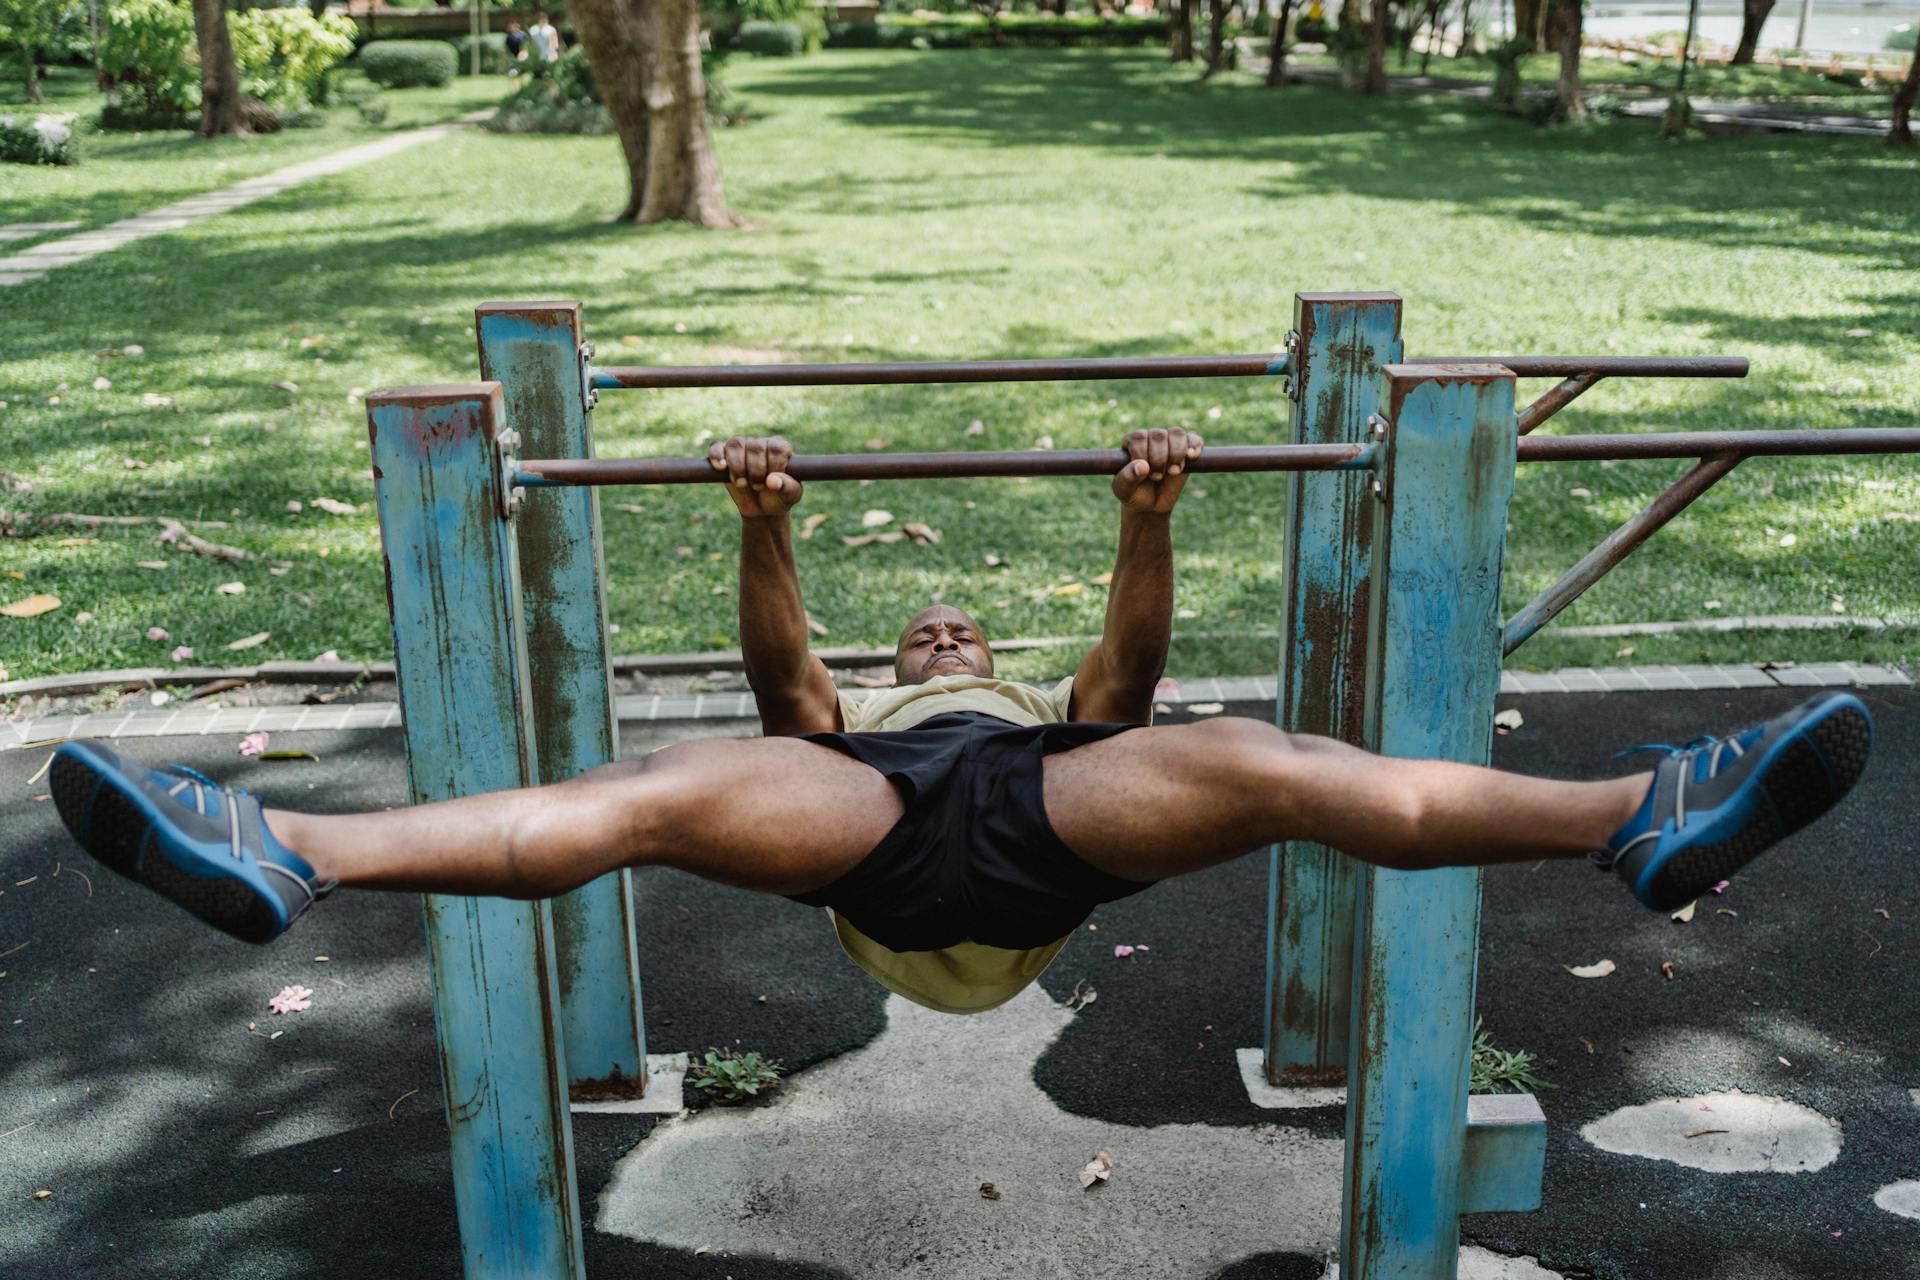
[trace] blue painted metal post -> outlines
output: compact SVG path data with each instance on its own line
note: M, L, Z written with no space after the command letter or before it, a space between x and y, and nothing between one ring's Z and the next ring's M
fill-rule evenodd
M1288 498L1277 723L1288 731L1329 736L1364 747L1365 634L1371 580L1372 497L1368 486L1337 475L1292 472L1284 478ZM1292 841L1270 853L1269 942L1263 1065L1273 1084L1330 1084L1344 1080L1347 1063L1355 860L1324 846ZM1392 293L1304 293L1296 295L1293 334L1293 444L1370 442L1369 420L1381 409L1380 367L1401 359L1401 300Z
M534 748L522 730L530 710L515 541L496 443L505 407L498 383L380 390L366 398L412 796L415 804L528 784L535 776ZM532 1276L578 1280L584 1268L548 903L427 894L425 917L465 1275L471 1280Z
M1496 366L1389 366L1382 372L1386 445L1375 510L1366 719L1383 755L1488 763L1501 657L1500 587L1505 529L1517 449L1513 374ZM1458 1261L1481 874L1470 867L1405 872L1368 866L1358 881L1343 1208L1342 1276L1347 1280L1453 1280Z
M611 686L598 489L581 487L528 490L516 521L540 783L561 781L618 758L617 729ZM572 1093L593 1098L640 1096L646 1088L644 1031L631 876L624 868L553 901L561 1021ZM519 434L521 456L549 458L593 457L591 407L595 394L587 385L580 302L488 302L475 310L482 377L502 383L507 427Z

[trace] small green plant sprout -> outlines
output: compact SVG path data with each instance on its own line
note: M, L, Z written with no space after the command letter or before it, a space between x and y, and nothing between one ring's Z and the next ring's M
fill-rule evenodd
M1527 1092L1559 1087L1535 1075L1533 1068L1535 1059L1530 1051L1522 1050L1510 1052L1498 1049L1476 1019L1470 1070L1470 1093L1477 1094L1509 1092Z
M703 1059L693 1062L689 1069L689 1077L694 1085L715 1102L724 1105L738 1104L778 1086L781 1067L779 1061L763 1057L758 1051L741 1052L737 1050L709 1048Z

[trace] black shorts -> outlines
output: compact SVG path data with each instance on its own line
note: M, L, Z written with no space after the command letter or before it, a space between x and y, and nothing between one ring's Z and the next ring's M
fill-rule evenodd
M1085 863L1060 840L1046 816L1043 799L1043 757L1094 742L1139 726L1064 721L1024 727L977 711L940 714L904 731L799 735L871 766L888 778L902 794L906 812L864 860L825 888L791 897L807 905L828 907L872 940L893 951L931 951L966 941L1014 950L1045 946L1071 933L1099 905L1145 890L1150 883L1119 878Z

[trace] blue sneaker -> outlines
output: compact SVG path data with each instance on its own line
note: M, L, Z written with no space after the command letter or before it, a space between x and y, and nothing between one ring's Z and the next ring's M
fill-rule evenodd
M334 881L320 883L313 867L274 838L263 819L260 801L245 791L220 787L193 770L178 765L150 768L123 757L99 741L69 741L55 750L49 781L61 817L75 839L103 865L166 896L206 922L241 940L262 944L278 936L317 899L334 889Z
M1871 745L1871 719L1865 706L1849 692L1826 692L1759 726L1725 738L1700 738L1680 748L1663 744L1631 749L1664 751L1645 802L1633 819L1610 839L1607 851L1591 855L1598 868L1617 871L1641 901L1654 909L1673 910L1693 900L1773 845L1827 812L1852 788L1865 767Z

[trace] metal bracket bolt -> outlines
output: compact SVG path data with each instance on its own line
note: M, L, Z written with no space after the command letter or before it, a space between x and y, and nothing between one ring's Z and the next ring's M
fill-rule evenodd
M499 471L500 499L499 513L502 519L510 520L524 501L526 494L525 488L515 482L518 468L517 452L521 443L521 438L517 430L507 429L498 433L494 442Z
M584 340L579 344L578 353L579 359L583 410L590 413L597 405L598 395L597 390L592 386L594 374L591 362L596 352L595 344L590 340Z
M1285 336L1284 345L1294 372L1283 377L1283 392L1290 401L1297 403L1301 400L1302 394L1301 382L1297 375L1299 358L1300 336L1298 330L1288 330Z
M1377 440L1384 440L1388 432L1388 423L1382 416L1376 413L1369 416L1366 426L1373 438Z

